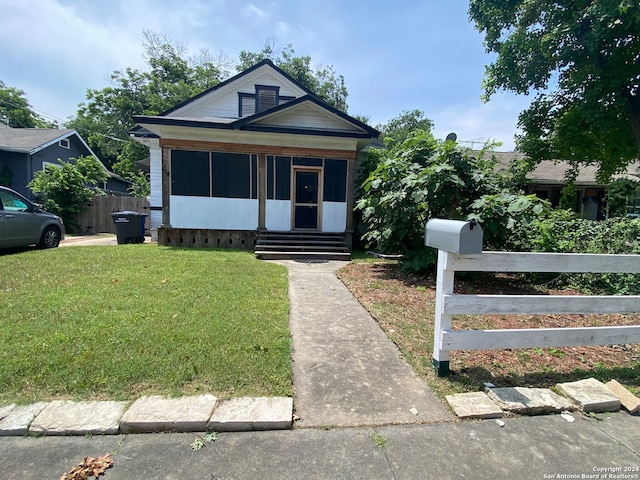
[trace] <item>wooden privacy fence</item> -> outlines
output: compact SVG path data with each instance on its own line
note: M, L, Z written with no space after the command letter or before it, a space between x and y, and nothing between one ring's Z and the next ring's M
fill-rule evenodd
M640 313L640 296L576 296L518 295L467 295L453 294L455 271L520 272L618 273L640 273L640 255L485 252L473 255L461 255L438 249L433 365L438 376L446 376L449 372L449 352L453 350L472 350L595 345L608 345L640 343L640 325L574 328L483 330L452 330L452 316L459 314L588 314Z
M116 233L115 225L111 216L113 212L130 211L149 215L150 211L149 201L145 198L126 196L114 196L110 195L102 196L99 195L94 197L83 213L78 218L79 233L84 234L111 233ZM150 228L150 218L148 215L145 221L145 231L148 232Z

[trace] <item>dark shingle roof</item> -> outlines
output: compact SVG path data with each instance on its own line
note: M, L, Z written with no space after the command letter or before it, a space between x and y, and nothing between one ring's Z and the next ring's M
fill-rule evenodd
M67 137L76 131L69 129L49 129L27 128L12 128L0 123L0 150L12 151L26 153L31 153L38 149L57 140Z
M566 182L565 173L570 170L571 166L570 162L555 160L546 160L540 162L533 171L527 174L527 178L537 184L555 184L562 185ZM576 180L576 185L589 186L594 186L601 185L596 178L598 169L596 164L592 165L581 165ZM519 152L491 152L491 155L495 155L498 161L498 168L503 169L507 167L510 161L524 159L525 155ZM624 172L614 175L612 179L621 178L626 178L637 180L640 178L640 165L637 161L628 165Z

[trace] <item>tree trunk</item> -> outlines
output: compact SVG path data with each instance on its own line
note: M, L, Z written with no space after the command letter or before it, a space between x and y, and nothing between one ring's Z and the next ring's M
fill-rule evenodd
M624 95L627 105L627 113L633 136L635 141L637 152L637 158L640 162L640 96L631 94L631 92L625 90Z

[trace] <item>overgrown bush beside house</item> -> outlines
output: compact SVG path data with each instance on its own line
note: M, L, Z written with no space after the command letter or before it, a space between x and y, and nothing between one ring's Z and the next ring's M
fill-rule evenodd
M368 167L375 167L363 184L356 207L360 211L367 230L362 238L379 252L404 254L401 263L404 270L418 272L433 268L436 261L436 250L424 246L424 226L430 218L474 219L482 224L486 242L494 249L501 249L517 225L527 225L550 208L549 203L532 195L526 195L510 185L508 177L495 169L496 160L491 154L478 153L461 147L453 141L441 141L434 138L430 131L417 129L400 142L388 142L387 148L369 152Z
M528 226L520 225L504 246L509 250L516 251L609 254L640 254L640 219L620 218L613 218L603 221L588 220L577 217L573 212L565 210L555 210L542 218L535 220ZM551 281L555 284L572 287L587 293L618 294L625 295L640 294L640 274L574 274L557 275L553 277L530 274L528 278L535 281Z

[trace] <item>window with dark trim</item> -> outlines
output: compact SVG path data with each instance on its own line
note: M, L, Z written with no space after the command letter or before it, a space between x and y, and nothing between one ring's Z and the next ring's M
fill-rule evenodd
M59 141L59 146L66 149L70 149L70 143L69 139L62 139L60 140Z
M279 104L279 87L256 85L256 113L260 113L271 108L273 108Z
M256 108L255 94L242 93L238 93L239 97L239 117L241 118L247 116L254 115L256 112L255 106Z
M238 93L238 115L240 118L256 114L285 103L294 100L296 96L280 96L279 92L280 86L255 85L255 93Z

